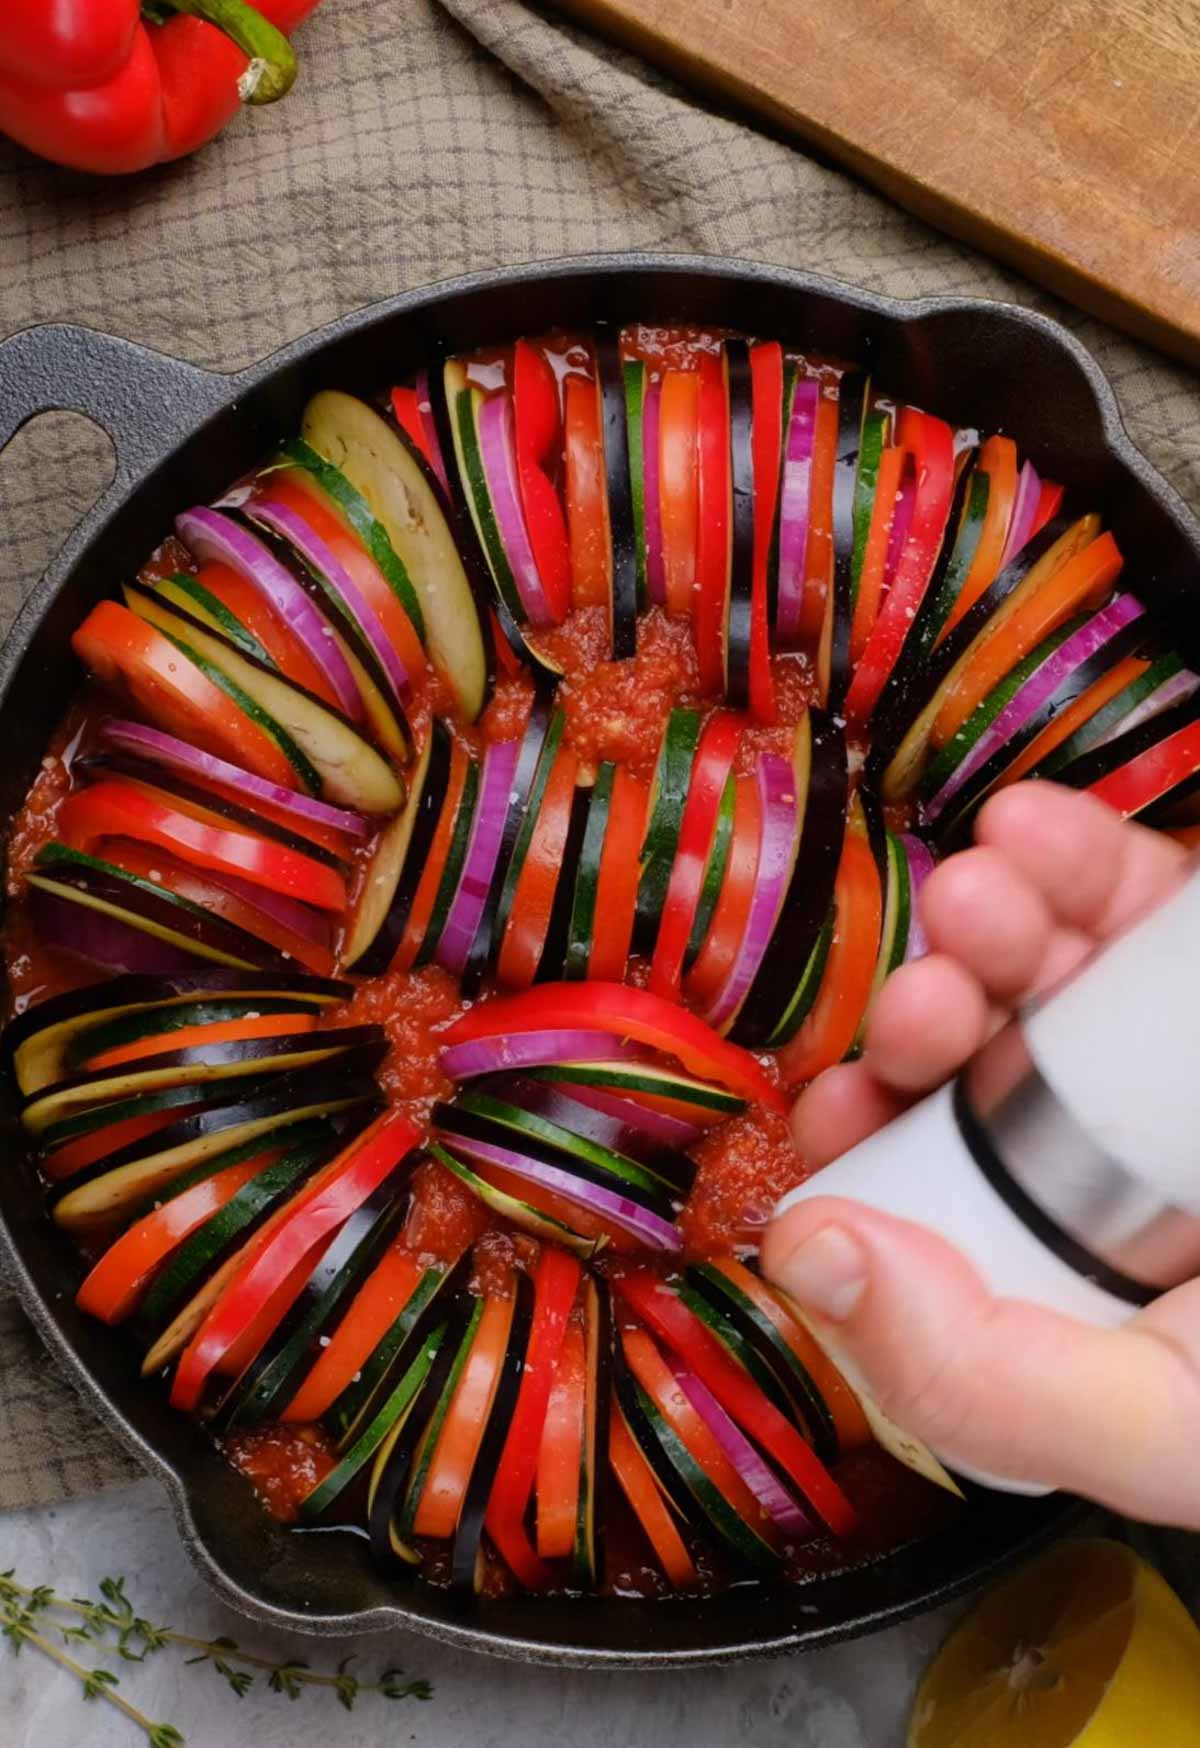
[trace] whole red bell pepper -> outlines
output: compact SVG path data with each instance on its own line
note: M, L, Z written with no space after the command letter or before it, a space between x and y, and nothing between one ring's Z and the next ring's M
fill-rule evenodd
M245 102L263 104L283 96L294 81L297 66L287 36L320 2L315 0L166 0L6 0L0 11L0 130L41 156L68 167L100 173L129 173L188 154L217 134Z

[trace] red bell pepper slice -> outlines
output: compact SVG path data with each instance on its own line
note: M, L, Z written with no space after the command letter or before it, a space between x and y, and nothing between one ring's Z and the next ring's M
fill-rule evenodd
M558 385L544 353L523 338L515 344L513 366L513 409L518 478L527 529L538 573L555 623L561 623L571 603L571 559L563 506L546 466L562 452L562 437Z
M687 977L686 992L689 1003L706 1010L725 983L735 963L750 914L755 887L761 843L762 809L756 781L745 775L736 779L734 813L728 859L718 900L707 935Z
M530 1543L523 1521L534 1483L552 1386L581 1275L580 1264L574 1257L552 1246L543 1246L534 1275L535 1304L528 1346L519 1394L487 1508L486 1528L493 1542L519 1581L528 1589L545 1588L552 1575Z
M392 387L390 395L391 409L399 425L426 462L433 468L434 462L420 408L417 389L403 384Z
M570 1557L576 1533L586 1422L587 1396L586 1345L581 1321L571 1320L565 1332L552 1383L538 1453L536 1484L537 1550L543 1560Z
M754 486L754 530L751 609L750 702L751 713L759 723L773 723L778 715L770 661L768 595L768 570L778 497L782 460L783 374L782 348L777 341L754 346L750 351L752 390L752 455Z
M865 1014L876 969L882 926L883 898L878 866L869 843L860 802L855 798L849 818L834 891L836 927L820 989L813 1006L793 1040L780 1051L777 1061L788 1085L797 1086L843 1060L857 1036Z
M485 1302L471 1346L433 1452L413 1520L415 1533L437 1539L450 1539L456 1529L491 1408L509 1342L516 1298L511 1294L505 1298L493 1297Z
M679 1000L684 959L700 896L722 797L741 738L742 718L726 712L717 712L706 723L693 763L690 784L652 961L649 989L662 996Z
M854 1507L800 1434L666 1283L649 1270L619 1276L616 1289L651 1331L667 1344L711 1392L724 1409L764 1450L797 1487L828 1528L841 1537L852 1533L858 1519Z
M70 644L82 663L102 685L131 701L139 714L158 727L287 788L297 788L295 771L275 743L164 635L120 603L101 601L74 632Z
M340 912L346 909L347 898L344 878L334 869L274 841L224 823L218 814L183 803L135 782L103 780L71 796L61 808L57 824L61 840L73 848L91 854L105 837L125 837L167 849L197 867L234 876L325 910Z
M730 578L730 547L731 488L728 386L724 358L707 354L701 365L697 423L698 513L693 629L702 690L710 695L721 692L724 676L724 640Z
M611 1403L609 1429L609 1460L614 1475L642 1528L668 1580L678 1589L688 1588L697 1581L697 1571L663 1496L653 1471L629 1429L614 1392Z
M73 168L102 173L127 173L186 154L218 133L245 101L263 105L284 95L294 80L297 66L286 36L320 0L201 0L161 0L162 10L189 13L160 24L142 19L138 0L7 0L0 51L0 129L42 156Z
M528 851L517 882L497 964L497 980L507 988L527 989L535 980L549 930L569 828L579 760L568 746L560 749L550 773Z
M1134 816L1200 771L1200 722L1192 722L1134 757L1126 764L1091 786L1090 791L1126 818Z
M640 859L649 805L649 787L620 764L615 772L607 826L600 861L588 977L596 981L618 982L624 977L631 945L640 872Z
M915 501L908 536L893 580L867 642L846 696L847 720L860 728L869 720L902 649L929 584L945 532L953 494L955 471L954 438L951 428L942 420L905 406L898 420L897 444L911 453L916 469Z
M126 1318L135 1308L162 1261L194 1231L228 1203L239 1188L278 1157L281 1149L276 1148L217 1172L156 1208L126 1230L105 1252L90 1271L76 1295L77 1306L111 1326Z
M1059 512L1065 493L1065 488L1061 483L1043 481L1038 503L1030 530L1030 539L1036 536Z
M478 1003L442 1034L446 1046L514 1032L563 1029L595 1029L648 1046L676 1059L690 1072L784 1114L788 1109L787 1099L749 1052L719 1036L705 1021L652 992L615 983L585 982L545 984L514 996Z
M311 1253L334 1234L422 1138L420 1128L401 1112L385 1113L314 1179L229 1282L181 1355L170 1395L172 1406L189 1413L196 1410L208 1379L281 1288L302 1269ZM262 1340L270 1335L270 1327L261 1329ZM239 1355L246 1364L253 1354ZM280 1318L287 1304L279 1305Z
M394 1247L385 1254L359 1290L330 1339L280 1418L285 1421L310 1423L319 1420L335 1400L352 1383L359 1370L398 1317L421 1279L422 1271L409 1251Z

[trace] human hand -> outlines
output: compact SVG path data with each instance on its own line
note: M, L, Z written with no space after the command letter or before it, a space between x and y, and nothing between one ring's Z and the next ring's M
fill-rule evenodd
M1118 1331L1104 1331L1020 1301L994 1298L968 1260L931 1231L844 1200L815 1195L772 1221L761 1250L764 1270L813 1314L836 1326L837 1338L887 1413L953 1465L1080 1492L1137 1517L1200 1528L1200 1483L1193 1454L1200 1443L1200 1280L1168 1293ZM814 1167L843 1153L953 1074L1025 997L1054 983L1172 882L1185 853L1176 843L1119 819L1091 796L1032 782L1002 791L980 814L976 847L948 860L929 877L920 902L931 953L892 974L871 1013L863 1056L823 1074L799 1099L792 1117L797 1146Z

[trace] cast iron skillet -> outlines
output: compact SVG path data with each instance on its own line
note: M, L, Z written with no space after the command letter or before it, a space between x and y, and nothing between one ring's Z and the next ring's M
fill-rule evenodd
M138 567L182 507L214 496L297 422L306 398L325 385L371 392L443 347L460 348L548 328L641 318L724 324L868 362L888 389L956 421L1011 433L1043 473L1084 489L1103 506L1130 561L1130 577L1196 661L1200 529L1164 480L1128 442L1108 383L1083 349L1058 325L1016 307L949 298L900 303L795 272L709 258L627 254L574 259L472 276L397 297L340 320L231 378L209 373L126 342L72 326L33 327L0 344L0 449L34 413L67 406L93 417L113 436L119 464L105 498L74 532L22 611L0 655L0 813L12 817L78 677L67 639L88 608ZM654 1603L582 1598L566 1606L524 1598L460 1608L434 1589L390 1586L372 1570L364 1541L345 1534L295 1536L273 1523L199 1430L138 1380L132 1347L73 1308L79 1265L47 1219L7 1086L0 1095L9 1148L0 1177L0 1231L24 1307L86 1401L169 1490L187 1547L206 1576L234 1607L284 1627L333 1636L403 1626L496 1655L561 1664L642 1668L727 1661L812 1646L885 1626L968 1590L1062 1523L1070 1505L981 1493L946 1533L871 1565L798 1588L746 1584L716 1598Z

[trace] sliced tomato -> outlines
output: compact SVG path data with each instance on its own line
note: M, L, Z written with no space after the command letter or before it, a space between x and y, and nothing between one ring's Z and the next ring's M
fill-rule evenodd
M405 930L392 963L392 971L404 971L411 967L423 943L450 850L455 823L465 784L470 760L464 749L456 744L453 749L444 802L435 829L428 856L414 896Z
M525 1529L525 1514L534 1485L551 1394L581 1276L579 1261L555 1247L543 1245L534 1274L534 1310L519 1393L487 1507L486 1527L491 1539L515 1575L527 1589L542 1589L552 1576L531 1545Z
M1089 791L1126 818L1133 817L1200 772L1200 722L1192 722L1148 748L1117 770L1092 785Z
M509 1340L516 1299L491 1297L485 1303L470 1349L431 1458L413 1522L414 1533L436 1539L449 1539L455 1532L496 1389Z
M1065 494L1065 488L1062 484L1043 481L1036 510L1031 526L1029 539L1031 539L1059 513Z
M600 419L599 393L594 379L574 374L564 380L565 411L564 426L567 517L571 567L571 595L573 607L609 606L611 593L611 561L606 478Z
M574 799L579 760L569 747L560 748L549 775L527 854L519 875L497 965L498 982L510 989L525 989L534 982L548 935Z
M610 1410L609 1433L609 1459L612 1470L667 1578L678 1589L688 1588L697 1582L697 1572L648 1462L630 1431L614 1394Z
M550 471L562 450L562 431L557 380L543 352L529 340L519 339L514 347L513 368L514 435L521 502L535 563L554 622L561 623L571 602L571 558L563 506Z
M1005 787L1019 780L1062 744L1111 700L1145 673L1150 664L1146 659L1131 656L1123 659L1053 718L1005 771L995 787Z
M678 999L684 960L701 893L721 801L742 734L742 718L726 712L716 712L706 723L696 752L676 850L655 945L649 987L658 994Z
M866 1012L877 962L882 925L883 896L878 867L867 837L860 804L856 799L848 824L834 891L835 929L821 986L813 1006L793 1040L780 1051L778 1061L786 1083L794 1087L842 1061L853 1046Z
M750 705L755 721L768 724L777 720L777 705L770 661L769 566L782 463L783 357L779 342L756 344L750 351L752 390L752 456L754 487L754 528L751 611Z
M879 460L871 521L859 576L851 630L850 655L852 666L857 666L876 622L882 605L889 544L907 453L902 447L893 445L884 449Z
M359 1289L320 1356L279 1418L287 1422L308 1422L318 1421L357 1374L400 1314L421 1279L422 1271L409 1251L395 1245L387 1251Z
M202 567L196 578L237 620L262 648L280 673L293 683L312 693L340 714L343 708L337 693L309 653L290 631L251 582L231 567L215 561Z
M675 617L688 617L692 614L695 582L699 492L698 463L699 374L694 371L668 370L663 376L659 418L659 484L663 557L667 611Z
M640 856L646 828L649 799L648 785L636 778L622 764L615 773L599 869L588 977L597 980L619 982L625 975L632 938L640 873Z
M1112 533L1103 533L1059 569L990 635L986 634L949 691L934 722L930 743L936 748L944 747L993 688L1047 637L1079 611L1097 609L1107 599L1124 563Z
M761 805L756 782L750 777L737 778L733 824L724 879L708 933L686 980L687 999L706 1009L723 986L733 968L749 917L757 873L761 835Z
M198 868L229 874L323 910L341 913L347 906L345 879L334 869L282 844L221 820L219 815L176 804L166 793L122 779L104 779L70 796L60 810L56 826L61 840L73 848L92 855L103 839L117 835L161 847Z
M434 469L434 458L428 443L426 428L422 418L417 390L408 386L394 386L390 393L391 408L397 422L430 467Z
M724 642L730 579L730 552L731 488L728 384L723 360L707 354L701 365L697 407L697 498L696 579L693 627L702 690L709 695L721 692L725 662Z
M832 579L833 551L833 492L838 430L838 406L835 392L825 385L816 412L810 486L810 516L805 559L805 580L801 608L800 639L811 649L816 649L826 621L828 600Z
M572 1554L576 1533L586 1417L587 1370L584 1332L581 1321L573 1320L567 1325L557 1362L538 1449L536 1480L536 1523L537 1551L542 1560L565 1559Z
M938 642L944 639L989 587L998 575L1015 504L1018 475L1017 445L1008 437L991 436L982 444L976 468L988 476L988 500L979 542L958 597L939 633Z
M103 685L129 701L136 712L160 728L293 791L298 787L294 769L273 740L163 634L118 602L101 601L72 635L72 648L89 672Z
M227 1204L240 1187L280 1156L281 1150L277 1148L220 1170L165 1202L129 1227L106 1251L89 1272L75 1297L77 1306L111 1326L132 1314L163 1260L194 1231Z

